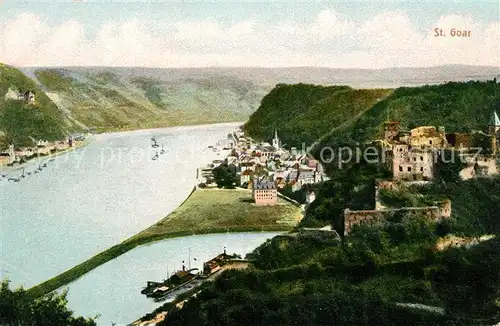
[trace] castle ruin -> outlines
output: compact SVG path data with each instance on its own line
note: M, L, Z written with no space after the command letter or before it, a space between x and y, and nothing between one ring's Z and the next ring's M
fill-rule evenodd
M347 208L344 211L344 235L349 234L354 226L360 224L369 224L371 225L389 222L396 214L407 214L412 213L424 216L431 221L439 221L439 220L451 217L451 200L444 200L444 201L433 203L436 205L424 207L409 207L389 209L371 210L364 210L352 211Z

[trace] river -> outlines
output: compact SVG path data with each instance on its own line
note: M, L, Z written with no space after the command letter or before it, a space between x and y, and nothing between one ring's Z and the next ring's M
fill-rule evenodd
M7 181L7 177L0 180L1 225L0 232L0 277L10 279L12 289L21 286L29 288L56 275L146 228L170 213L188 196L196 182L196 168L222 156L207 148L228 136L239 124L212 125L181 127L94 135L92 142L85 147L48 159L30 163L20 168L3 168L2 173L12 177L19 176L24 168L26 177L17 182ZM246 254L276 233L243 233L195 236L166 240L137 248L97 268L69 285L69 306L76 314L91 317L99 314L98 325L124 325L153 310L158 304L139 293L147 280L160 280L166 277L167 271L181 268L181 260L188 260L190 250L193 258L191 267L201 268L203 262L221 252L225 245L230 253ZM46 162L47 166L35 174L40 162ZM153 137L160 147L152 148ZM157 151L158 159L152 159Z
M186 268L198 268L202 271L202 262L206 261L223 252L225 246L229 254L236 253L244 256L266 240L278 234L266 232L253 232L251 233L232 233L192 236L174 239L169 239L148 245L139 247L97 268L69 285L68 292L69 307L79 315L90 317L101 315L95 320L99 326L108 326L115 322L117 326L125 326L162 305L164 302L157 303L139 293L148 281L160 281L164 279L175 270L181 269L184 259ZM189 257L191 257L191 263L189 266Z
M40 173L35 173L38 163L34 162L25 166L25 173L32 173L19 182L7 181L6 177L0 179L0 247L0 277L10 279L12 287L22 286L30 287L50 278L142 230L170 213L187 197L196 181L196 168L218 157L215 152L206 149L235 129L240 124L221 124L217 125L191 126L94 135L93 141L85 147L54 157ZM153 136L166 152L155 160L151 159L157 150L151 147ZM4 168L2 172L17 177L22 172Z

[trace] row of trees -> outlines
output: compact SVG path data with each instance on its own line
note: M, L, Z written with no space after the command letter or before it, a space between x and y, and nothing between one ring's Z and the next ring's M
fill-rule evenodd
M2 281L0 288L0 325L11 326L96 326L95 320L81 317L75 317L72 312L67 307L67 291L60 294L52 293L36 300L30 297L24 289L10 290L8 281Z

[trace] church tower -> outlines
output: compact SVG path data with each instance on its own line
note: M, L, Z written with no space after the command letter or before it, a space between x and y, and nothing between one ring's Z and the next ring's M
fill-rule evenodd
M496 135L496 134L500 129L500 120L495 110L490 121L489 128L489 134L492 135Z
M275 130L274 137L272 141L272 146L276 149L280 149L280 143L277 132L277 131L276 127Z

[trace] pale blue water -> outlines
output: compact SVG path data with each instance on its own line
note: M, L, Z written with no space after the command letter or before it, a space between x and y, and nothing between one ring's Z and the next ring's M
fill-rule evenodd
M38 173L34 173L40 162L30 163L24 171L33 173L16 184L0 178L0 249L1 277L10 279L12 287L23 286L28 288L52 277L140 231L169 214L188 196L196 182L196 168L222 156L206 148L225 138L238 124L216 125L172 128L99 135L86 147L57 157ZM191 267L201 268L203 262L220 253L225 245L229 253L237 252L243 256L277 233L240 233L196 236L166 240L137 248L97 268L69 285L69 306L78 315L89 317L99 315L98 325L126 325L161 305L139 293L148 280L163 280L169 272L181 268L181 260L188 260L190 247L193 259ZM152 135L166 152L153 160ZM21 169L5 169L1 172L13 176L20 176Z
M197 268L202 269L202 262L208 260L221 253L226 245L228 253L237 253L244 256L268 239L278 234L276 233L261 232L259 233L231 233L195 236L166 240L145 246L139 247L101 266L69 285L69 307L79 314L89 317L100 315L97 321L98 325L108 326L113 322L118 326L125 326L164 304L155 302L140 293L147 281L160 281L166 278L168 273L181 268L183 259L188 268L189 248L191 248L191 268Z
M92 143L81 149L59 156L38 174L33 174L39 163L33 163L25 168L31 175L17 183L0 178L0 277L10 279L13 287L21 286L30 287L54 276L151 225L175 209L187 196L196 182L196 167L218 158L216 153L203 150L227 136L238 124L182 127L97 135ZM163 145L166 153L153 160L152 136L156 137L158 144ZM11 176L18 176L21 171L3 170Z

